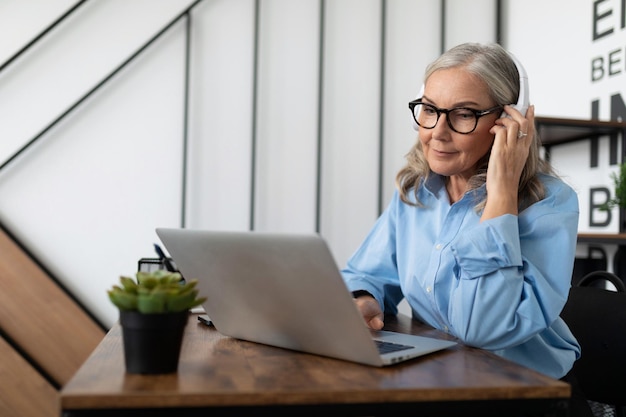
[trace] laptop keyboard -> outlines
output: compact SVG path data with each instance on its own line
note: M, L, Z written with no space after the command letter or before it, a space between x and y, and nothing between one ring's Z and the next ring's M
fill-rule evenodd
M384 354L413 348L413 346L405 345L389 342L378 340L374 340L375 343L378 349L380 354Z

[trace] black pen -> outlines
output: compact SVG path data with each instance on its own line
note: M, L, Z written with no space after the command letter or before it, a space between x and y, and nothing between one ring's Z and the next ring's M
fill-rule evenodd
M167 256L165 254L162 249L159 245L155 243L154 246L155 250L157 254L168 271L173 272L177 272Z

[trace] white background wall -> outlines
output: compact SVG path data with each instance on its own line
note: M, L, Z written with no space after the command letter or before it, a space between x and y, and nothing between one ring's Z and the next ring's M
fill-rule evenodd
M600 103L600 118L607 121L611 118L609 101L611 95L620 94L626 100L626 29L620 27L626 13L620 0L602 0L570 3L560 2L507 2L506 36L505 42L525 64L530 80L531 101L535 103L537 114L544 116L589 119L592 115L591 102L598 99ZM605 186L614 189L609 173L617 171L617 165L609 163L609 138L602 138L600 142L598 167L589 167L590 142L579 142L560 146L553 149L551 161L565 178L579 192L580 210L579 232L617 232L619 228L617 208L612 213L612 222L605 228L597 228L589 224L589 191L590 187ZM609 51L616 51L616 62L613 66L614 74L592 82L592 60L601 56L607 62ZM597 32L614 31L611 35L593 41L594 19ZM618 154L622 153L620 144Z
M394 177L415 137L406 103L416 96L425 66L445 48L464 41L496 41L496 0L447 0L443 11L446 23L442 38L442 2L429 0L203 0L192 10L190 20L183 18L54 127L41 135L41 140L7 165L10 157L149 40L193 0L100 0L86 2L64 23L0 73L0 162L6 165L0 173L0 220L49 270L107 326L118 319L104 292L122 275L134 274L139 257L153 256L154 227L166 226L231 230L266 230L286 232L320 232L328 241L339 265L343 265L367 232L394 191ZM539 115L589 118L591 100L621 87L616 76L600 90L590 82L589 61L598 46L590 41L592 2L526 0L522 2L504 1L503 43L523 61L530 78L532 100ZM0 4L0 66L51 21L77 2L66 0L3 0ZM560 151L554 160L574 183L571 173L584 149ZM189 97L185 97L185 53L190 46ZM626 45L624 30L620 28L609 42ZM183 165L185 126L188 130L187 165ZM602 6L618 8L619 0L606 0ZM599 174L598 181L605 179L608 167Z

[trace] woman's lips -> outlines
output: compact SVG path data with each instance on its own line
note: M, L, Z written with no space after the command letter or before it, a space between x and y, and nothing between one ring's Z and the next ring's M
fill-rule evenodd
M450 151L445 151L433 149L431 150L437 155L445 156L449 156L455 153L456 152Z

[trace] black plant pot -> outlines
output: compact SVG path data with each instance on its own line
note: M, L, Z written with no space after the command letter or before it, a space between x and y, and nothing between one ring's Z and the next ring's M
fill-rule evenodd
M126 372L137 374L155 374L172 373L177 371L183 336L184 328L188 320L188 311L174 313L152 314L145 314L134 311L120 311L120 322L122 330Z

